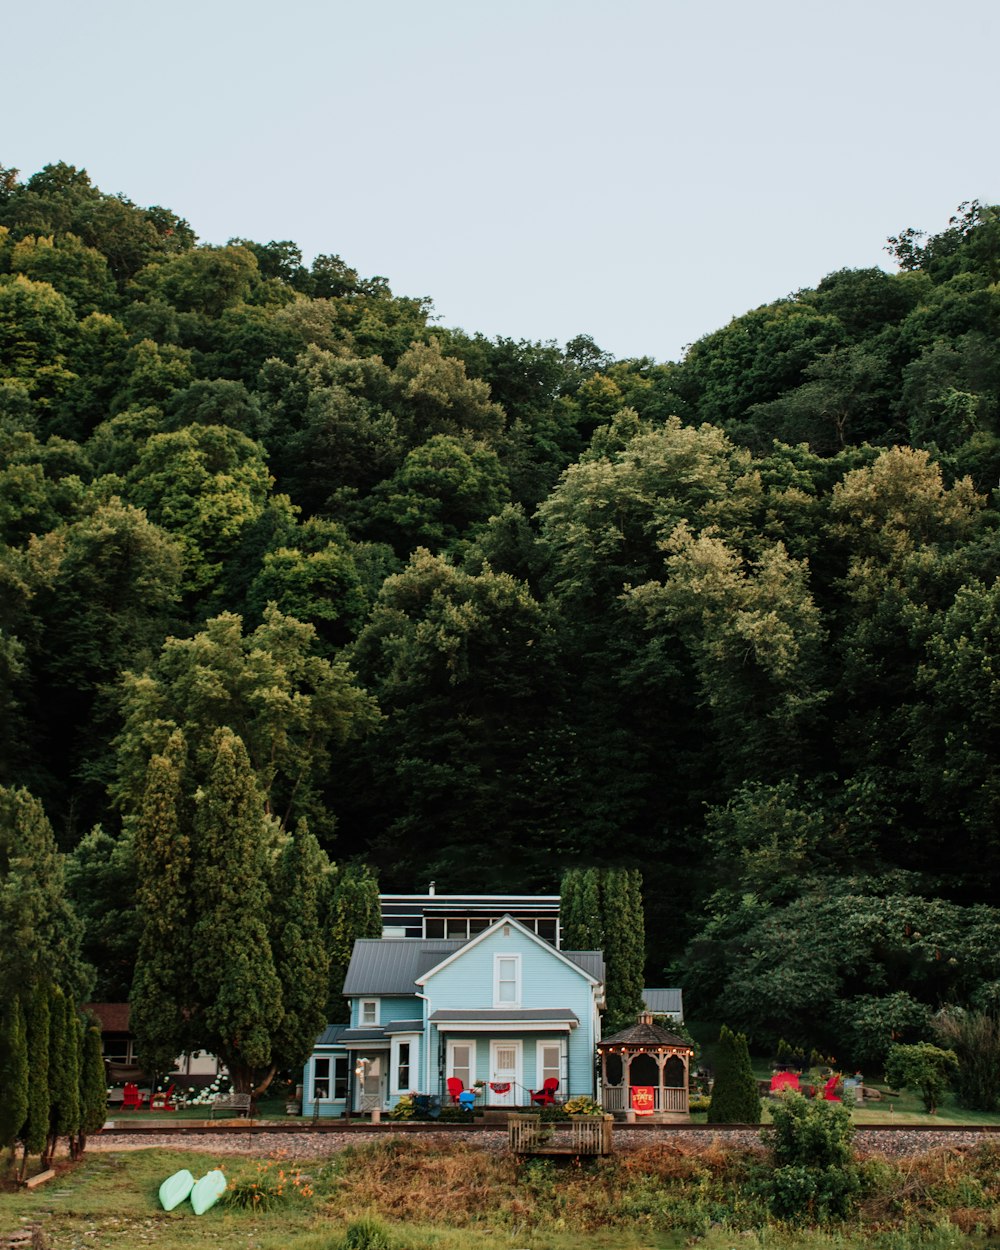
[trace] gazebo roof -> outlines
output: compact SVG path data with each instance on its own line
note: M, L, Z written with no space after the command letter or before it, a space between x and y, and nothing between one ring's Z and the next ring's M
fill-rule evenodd
M689 1042L675 1034L654 1024L648 1014L642 1014L636 1024L608 1038L602 1039L597 1045L599 1051L611 1047L633 1049L652 1049L667 1047L692 1051L693 1049Z

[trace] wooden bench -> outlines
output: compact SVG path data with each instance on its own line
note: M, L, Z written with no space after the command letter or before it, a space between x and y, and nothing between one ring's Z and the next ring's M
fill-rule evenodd
M251 1109L251 1095L247 1093L240 1093L232 1092L224 1094L217 1094L213 1099L211 1106L211 1118L215 1119L217 1111L223 1115L233 1116L237 1115L248 1116Z

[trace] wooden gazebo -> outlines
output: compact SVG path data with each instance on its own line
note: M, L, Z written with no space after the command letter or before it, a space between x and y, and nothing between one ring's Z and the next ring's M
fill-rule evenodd
M652 1115L658 1119L685 1120L689 1118L689 1072L693 1049L683 1038L653 1023L652 1013L644 1012L639 1015L637 1023L597 1044L601 1073L602 1106L605 1111L621 1115L633 1109L631 1090L635 1087L653 1091Z

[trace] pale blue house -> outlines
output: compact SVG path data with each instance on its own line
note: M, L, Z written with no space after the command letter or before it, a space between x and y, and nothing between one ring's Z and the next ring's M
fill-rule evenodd
M478 1107L524 1107L548 1079L558 1101L580 1094L595 1096L595 1046L600 1037L600 1009L604 1003L604 965L602 953L562 951L523 923L506 914L467 940L387 937L356 942L343 989L352 1009L349 1026L330 1026L318 1040L304 1074L304 1115L332 1116L392 1108L402 1094L415 1093L449 1098L449 1078L464 1088L479 1088Z

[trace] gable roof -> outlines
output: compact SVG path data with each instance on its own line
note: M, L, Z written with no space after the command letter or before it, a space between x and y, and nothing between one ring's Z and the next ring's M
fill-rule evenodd
M603 980L594 975L584 967L581 961L570 958L569 953L557 949L507 913L492 925L464 943L458 944L458 949L453 951L416 978L416 984L423 986L429 977L453 962L457 957L487 939L504 925L511 925L532 942L552 956L583 975L587 980L596 985L602 984ZM603 971L603 957L600 952L576 952L577 955L599 955Z
M643 1000L647 1010L655 1014L671 1015L683 1022L683 997L681 988L652 988L648 987L643 989Z
M366 995L414 995L417 981L420 976L466 944L459 940L439 940L411 938L356 939L342 992L347 996Z

